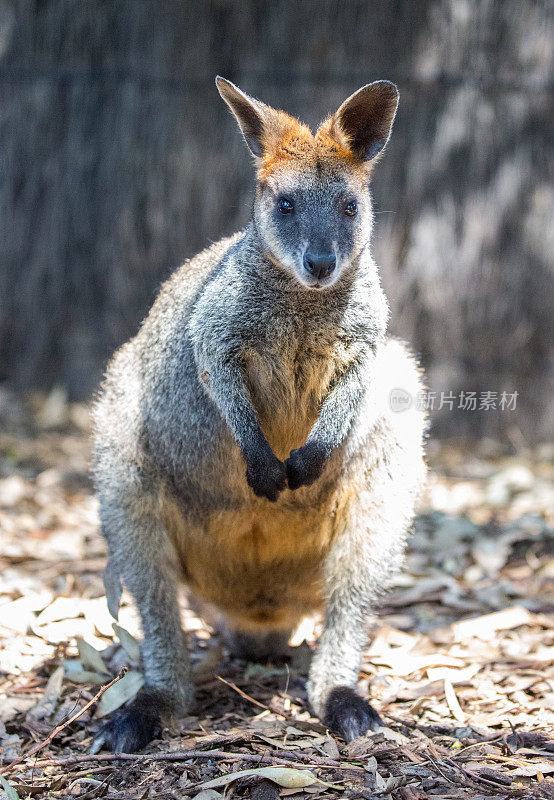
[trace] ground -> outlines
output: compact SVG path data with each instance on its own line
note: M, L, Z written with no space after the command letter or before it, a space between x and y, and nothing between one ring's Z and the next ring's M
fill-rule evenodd
M309 620L295 634L293 655L286 665L248 664L232 659L193 612L184 608L197 687L197 706L140 755L90 754L90 744L103 716L133 695L142 680L138 663L137 620L129 598L125 596L118 626L114 629L103 595L104 544L98 532L97 509L88 474L89 427L87 406L68 405L59 391L25 404L3 391L0 402L0 797L68 798L159 798L330 798L554 798L554 501L552 447L527 448L516 431L508 451L490 440L471 445L429 444L431 476L410 543L405 569L377 611L373 639L365 654L361 682L388 726L347 745L309 714L303 681L317 632L317 621ZM126 666L129 671L94 703L88 702ZM251 773L230 778L230 774L246 770Z

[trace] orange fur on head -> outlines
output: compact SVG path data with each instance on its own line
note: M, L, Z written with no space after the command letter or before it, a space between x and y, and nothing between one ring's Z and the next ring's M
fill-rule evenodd
M322 123L314 135L308 127L284 111L277 110L246 94L231 82L218 76L216 82L219 92L236 118L248 146L254 156L258 170L258 178L262 183L279 168L310 170L315 169L347 169L367 174L369 164L373 158L369 150L372 133L384 146L389 132L396 106L397 89L387 82L376 82L363 87L346 100L335 114ZM369 124L372 113L376 120L376 125ZM367 135L359 137L360 130Z
M349 147L345 136L341 134L331 117L322 124L314 135L307 126L284 112L272 110L270 118L265 120L263 143L263 158L259 160L258 179L263 182L277 169L281 167L293 168L297 166L303 169L314 167L318 164L328 168L334 166L362 167L356 160Z
M259 181L263 182L277 169L298 167L303 170L316 169L347 169L366 176L374 160L380 153L388 141L398 102L398 91L396 86L388 81L376 81L362 87L343 102L339 109L321 125L314 135L308 127L286 113L275 109L246 94L231 82L218 76L216 82L219 92L237 120L247 144L256 160Z

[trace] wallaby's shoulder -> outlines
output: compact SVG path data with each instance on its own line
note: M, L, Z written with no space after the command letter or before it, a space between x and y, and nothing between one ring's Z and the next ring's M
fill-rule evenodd
M242 231L217 241L181 265L162 286L148 317L156 320L166 312L176 308L181 314L192 306L209 283L215 279L230 250L245 236Z
M128 408L130 404L130 397L138 399L140 395L140 385L150 370L156 369L161 357L170 355L172 351L182 349L183 338L187 333L188 322L193 308L205 288L213 279L229 251L244 236L242 231L214 243L184 263L163 283L151 308L135 336L117 350L109 363L99 396L95 405L96 417L100 407L109 405L111 399L116 401L126 395L123 405Z

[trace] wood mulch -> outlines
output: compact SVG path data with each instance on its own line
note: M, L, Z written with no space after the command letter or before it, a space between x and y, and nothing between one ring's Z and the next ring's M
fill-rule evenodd
M90 744L103 716L136 691L141 682L136 639L139 624L129 598L124 595L119 628L113 629L103 594L104 545L98 531L95 501L88 476L88 408L69 404L55 394L24 406L10 396L0 417L0 797L43 800L175 798L353 798L554 798L554 527L553 448L548 446L509 452L493 443L430 445L432 473L410 543L405 568L377 611L372 641L366 652L359 682L387 723L386 729L345 744L309 713L304 683L320 622L306 620L295 635L289 659L283 664L247 664L232 658L193 611L184 607L197 693L196 706L139 755L90 754ZM109 691L101 688L116 678Z

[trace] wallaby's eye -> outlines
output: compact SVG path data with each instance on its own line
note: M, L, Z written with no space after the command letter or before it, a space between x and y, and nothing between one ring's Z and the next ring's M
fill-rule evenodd
M356 200L352 200L346 205L345 210L345 214L349 216L354 216L357 214L358 210L358 205Z
M292 213L294 209L294 205L293 201L287 198L283 197L278 200L278 206L279 211L283 214L288 214Z

